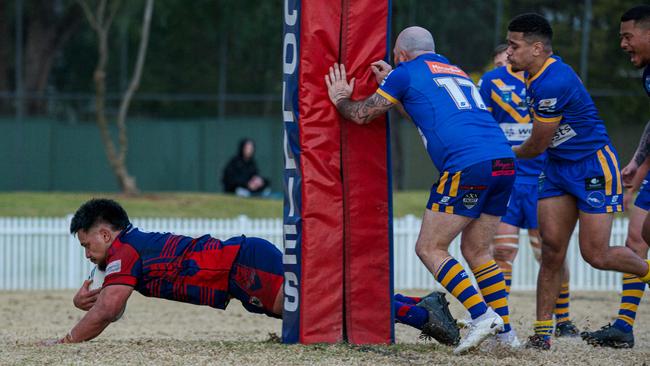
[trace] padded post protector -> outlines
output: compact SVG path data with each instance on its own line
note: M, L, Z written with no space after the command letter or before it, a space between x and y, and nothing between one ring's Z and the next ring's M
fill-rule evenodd
M334 62L344 62L357 81L354 98L364 98L373 93L377 86L368 65L372 61L385 58L389 4L366 0L326 2L317 0L284 0L283 101L285 173L284 236L285 295L283 319L283 343L334 343L349 340L354 343L388 343L393 341L392 296L392 244L390 200L389 152L385 117L363 127L343 120L329 100L323 77Z

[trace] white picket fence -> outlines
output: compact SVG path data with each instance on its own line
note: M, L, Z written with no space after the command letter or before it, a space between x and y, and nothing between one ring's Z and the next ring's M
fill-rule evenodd
M68 233L70 217L56 218L0 218L0 290L21 290L78 288L93 266L84 256L84 252L75 238ZM275 243L282 251L282 219L250 219L244 216L232 219L139 218L133 219L134 225L146 231L167 231L190 236L199 236L207 233L221 239L242 234L261 237ZM415 254L414 248L421 222L419 218L409 215L394 220L394 275L396 289L425 289L440 288ZM571 286L573 290L619 290L621 275L617 273L593 270L580 256L576 231L572 237L568 255L568 260L571 273ZM538 265L533 256L524 230L520 240L520 250L514 265L513 290L530 290L535 289ZM615 220L612 232L611 245L624 245L629 220L622 218ZM454 258L461 259L458 237L449 249ZM465 262L460 261L468 268Z

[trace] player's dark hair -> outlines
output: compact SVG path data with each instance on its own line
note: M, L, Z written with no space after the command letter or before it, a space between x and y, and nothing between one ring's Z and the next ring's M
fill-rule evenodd
M534 13L526 13L517 16L511 20L508 26L508 31L513 32L523 32L525 40L535 42L540 41L547 46L551 45L553 34L552 28L547 20L541 15Z
M95 225L101 222L109 223L113 230L121 230L126 228L130 223L127 213L120 204L113 200L107 199L92 199L81 205L72 218L70 226L70 233L75 234L81 230L87 231Z
M499 44L494 48L492 56L493 58L500 54L504 52L508 49L508 45L506 44Z
M632 20L636 23L634 24L641 23L645 26L650 26L650 5L639 5L634 7L633 7L626 11L621 17L621 22L624 22Z

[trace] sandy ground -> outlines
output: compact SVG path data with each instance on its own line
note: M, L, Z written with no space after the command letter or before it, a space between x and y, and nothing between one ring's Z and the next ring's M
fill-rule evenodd
M618 350L590 347L578 339L558 339L553 341L553 349L548 352L525 350L478 351L464 356L452 356L450 348L431 342L420 341L416 330L400 324L396 325L396 345L387 346L313 345L283 345L276 339L281 333L281 322L264 316L249 314L235 301L224 311L157 299L145 298L135 293L130 299L124 317L110 326L95 340L81 344L46 347L38 345L39 340L63 336L84 313L71 306L72 291L53 291L48 292L0 292L0 364L122 364L189 365L226 364L277 365L281 364L338 365L360 364L371 365L409 364L424 365L440 364L471 365L650 365L650 302L647 295L642 303L635 332L636 344L633 350ZM579 327L595 329L613 320L618 305L618 295L613 293L574 293L571 304L572 317ZM534 316L534 293L513 293L511 301L511 318L522 339L531 334L531 328ZM460 317L464 311L456 301L452 301L452 314Z

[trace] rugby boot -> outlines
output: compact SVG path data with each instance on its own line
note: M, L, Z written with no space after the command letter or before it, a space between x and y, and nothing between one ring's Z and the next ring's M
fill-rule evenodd
M569 320L556 324L554 333L555 337L577 337L581 334L578 329L572 321Z
M595 346L618 348L633 348L634 344L634 336L632 331L628 332L625 332L609 324L604 326L599 330L592 332L582 332L581 337L589 344Z
M426 309L428 313L428 320L422 328L420 338L425 339L433 338L444 345L454 346L458 344L460 340L460 334L456 321L451 314L448 307L449 303L445 298L445 294L441 292L433 292L423 298L416 306Z
M530 336L525 346L527 348L541 350L549 350L551 345L550 340L551 339L545 339L542 335L538 334L533 334L535 335Z
M482 315L475 319L473 319L469 327L469 331L464 338L462 338L459 345L453 351L454 354L463 354L471 351L479 347L481 343L489 337L494 335L503 330L504 322L500 316L489 307L488 310Z

